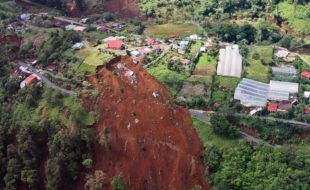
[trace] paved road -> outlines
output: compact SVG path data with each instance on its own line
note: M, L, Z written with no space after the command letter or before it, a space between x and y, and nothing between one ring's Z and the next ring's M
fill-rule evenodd
M31 66L21 61L17 61L17 63L18 65L26 67L28 71L29 71L35 74L39 77L41 78L42 82L46 84L48 86L56 90L58 90L64 93L72 96L77 95L77 93L73 91L68 90L56 85L56 84L53 83L38 71L38 70Z
M277 118L262 116L251 116L244 114L234 114L237 116L242 116L249 117L258 118L264 120L276 121L290 124L296 125L296 126L301 128L305 128L309 129L310 127L310 123L307 123L294 120L288 120Z
M190 109L189 111L191 115L191 116L196 117L201 120L207 122L211 121L210 120L210 118L207 114L207 112L202 110L198 110ZM257 143L264 142L264 141L261 140L248 134L244 132L240 131L240 135L249 142ZM265 143L269 144L267 142L265 142Z

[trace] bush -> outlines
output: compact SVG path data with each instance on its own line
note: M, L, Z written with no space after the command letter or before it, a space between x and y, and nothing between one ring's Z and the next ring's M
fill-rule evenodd
M115 176L114 176L111 182L111 187L112 185L113 190L126 190L127 188L123 180L123 177L119 175Z
M212 116L210 121L211 123L212 128L214 132L215 133L219 135L231 138L235 138L239 136L239 130L231 125L228 120L226 115L216 113Z

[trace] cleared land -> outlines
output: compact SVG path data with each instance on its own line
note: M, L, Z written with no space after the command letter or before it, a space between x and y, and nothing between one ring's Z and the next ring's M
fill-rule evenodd
M184 83L182 88L178 94L177 100L180 102L187 102L185 103L191 102L195 99L193 98L201 98L206 101L209 101L210 95L210 90L212 83L212 77L210 76L206 76L192 75L191 77L187 78L185 82Z
M216 65L217 63L215 58L210 56L209 55L205 53L200 57L195 69L194 74L197 75L209 76L213 75L216 71Z
M273 54L273 48L269 46L258 46L254 47L251 47L250 50L249 54L247 58L248 65L246 67L246 76L247 78L263 82L269 82L269 66L272 62Z
M144 32L145 35L151 35L165 37L172 36L176 36L185 37L190 35L194 33L200 33L204 30L203 29L195 25L190 23L186 24L176 24L168 23L170 24L156 25L148 25Z

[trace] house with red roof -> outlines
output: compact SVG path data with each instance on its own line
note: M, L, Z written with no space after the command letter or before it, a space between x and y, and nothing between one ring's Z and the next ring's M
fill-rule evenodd
M172 59L170 60L175 62L179 60L180 58L176 56L174 56L171 58Z
M182 62L184 65L188 65L190 62L191 61L187 59L183 59Z
M73 28L74 31L81 32L85 32L87 28L82 26L75 26L77 27Z
M32 83L36 81L37 81L37 76L34 74L32 74L29 76L24 80L20 83L20 87L23 88L26 86L28 86Z
M268 103L268 107L267 108L269 112L276 112L278 107L279 106L275 103Z
M137 57L132 58L134 64L135 63L136 64L141 62L145 56L142 55Z
M142 48L137 51L140 52L142 54L147 55L151 53L153 51L149 48Z
M283 101L281 101L278 106L278 111L283 112L287 111L291 109L292 109L293 106L289 101L285 100Z
M304 78L310 79L310 72L309 71L305 71L301 73L301 76Z
M124 44L122 40L108 40L107 43L107 47L113 49L123 49L124 48Z
M157 44L156 40L151 38L148 38L144 41L149 45L156 45Z
M306 114L310 114L310 107L305 107L304 110L305 115Z

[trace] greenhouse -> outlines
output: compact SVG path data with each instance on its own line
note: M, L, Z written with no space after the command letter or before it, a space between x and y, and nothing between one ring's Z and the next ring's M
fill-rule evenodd
M247 107L253 107L251 106L259 107L263 107L266 105L267 101L267 95L269 91L269 85L265 83L260 82L245 78L238 84L238 85L235 91L234 98L234 99L239 100L241 104Z
M298 89L299 87L298 83L296 83L276 81L271 80L269 84L264 83L249 79L245 78L238 84L238 85L235 91L234 98L234 99L239 100L241 104L247 107L264 107L266 104L268 100L278 101L289 100L289 98L290 94L298 93Z
M242 68L242 57L239 52L239 46L237 45L229 45L231 46L226 46L226 49L220 49L219 62L218 61L217 73L218 75L235 77L241 78Z
M275 101L289 100L289 95L291 94L298 93L299 85L300 84L296 83L277 81L271 80L270 83L268 97L269 100L277 100Z
M291 66L285 66L283 65L279 67L272 67L272 73L274 78L281 80L285 80L295 78L297 77L297 69L296 71L295 67Z

